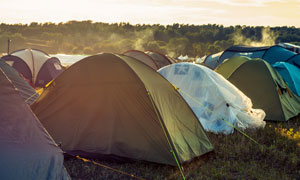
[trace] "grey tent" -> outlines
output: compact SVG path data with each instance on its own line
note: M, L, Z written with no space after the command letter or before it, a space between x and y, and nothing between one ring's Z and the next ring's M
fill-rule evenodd
M146 64L152 68L156 70L160 69L159 68L158 64L154 60L152 57L145 53L141 51L135 50L131 50L124 52L123 55L129 56L134 58Z
M32 112L30 108L24 101L20 95L4 73L0 70L0 148L0 179L7 180L15 179L30 180L38 180L45 179L49 180L66 179L70 179L63 165L63 156L62 152L52 139L36 117Z
M15 70L15 69L8 65L5 61L0 59L0 68L5 74L12 83L18 90L18 91L27 104L31 105L39 96L33 88L26 82L24 78L20 77L23 76Z
M155 61L159 68L161 68L170 64L176 63L174 62L173 61L173 60L162 54L158 52L154 51L146 51L145 53L147 54Z

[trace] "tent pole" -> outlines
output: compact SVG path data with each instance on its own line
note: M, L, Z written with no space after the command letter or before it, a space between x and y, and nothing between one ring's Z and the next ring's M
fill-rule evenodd
M9 55L10 51L10 44L11 40L8 38L8 42L7 55Z

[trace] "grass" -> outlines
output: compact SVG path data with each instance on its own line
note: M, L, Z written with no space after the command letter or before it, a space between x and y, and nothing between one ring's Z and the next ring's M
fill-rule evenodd
M240 179L277 179L279 180L300 179L300 117L285 122L277 123L268 121L265 129L251 130L247 130L246 133L262 145L260 146L256 144L241 134L237 132L231 135L220 135L209 133L208 134L215 148L214 152L207 154L184 165L184 173L187 179ZM134 175L146 179L162 180L177 179L181 179L181 175L176 167L174 167L147 162L122 162L102 160L95 160L95 161L108 166ZM88 162L84 162L75 158L69 158L65 160L65 165L72 179L81 180L85 180L108 179L112 180L116 179L136 179L93 164Z

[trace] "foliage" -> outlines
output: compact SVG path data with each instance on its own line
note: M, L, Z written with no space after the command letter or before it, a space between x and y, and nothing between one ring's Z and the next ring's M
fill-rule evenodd
M192 25L184 24L162 25L156 24L152 25L146 24L142 24L132 25L128 23L115 23L111 24L98 22L86 21L68 21L70 22L56 24L54 23L39 23L33 22L29 24L0 24L0 53L7 53L7 41L9 37L12 40L11 45L11 50L16 50L22 48L38 48L52 54L60 53L71 54L93 54L101 52L110 52L121 53L130 49L145 50L156 50L174 57L181 55L188 55L194 57L199 57L221 51L235 44L254 45L250 42L261 42L253 44L265 45L270 39L270 43L288 42L300 44L300 28L290 27L265 27L259 26L255 27L251 26L233 26L225 27L221 25L210 24L204 25Z
M247 130L246 133L257 141L260 145L254 143L246 137L237 132L231 135L221 135L210 133L208 134L215 148L214 152L203 156L184 165L184 172L187 179L193 179L197 180L204 179L251 179L299 179L300 175L300 148L297 144L299 141L300 127L300 117L284 122L272 122L268 121L265 129L251 130ZM141 162L137 161L129 162L120 162L113 160L105 160L97 159L95 161L113 168L147 179L167 180L170 179L181 179L181 176L177 168L148 162ZM76 180L83 179L135 179L96 165L78 160L79 159L70 158L65 161L65 165L72 178Z

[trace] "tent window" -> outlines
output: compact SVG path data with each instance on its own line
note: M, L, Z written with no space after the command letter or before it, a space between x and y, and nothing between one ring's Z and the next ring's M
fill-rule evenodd
M59 65L61 64L55 63L54 62L54 66L56 70L62 70L61 66Z
M6 61L6 63L10 65L12 67L14 63L14 61Z

